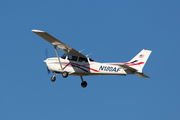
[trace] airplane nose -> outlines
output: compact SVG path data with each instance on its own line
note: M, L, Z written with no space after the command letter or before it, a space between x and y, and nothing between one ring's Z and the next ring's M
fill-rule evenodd
M45 62L45 63L49 60L47 59L43 61Z

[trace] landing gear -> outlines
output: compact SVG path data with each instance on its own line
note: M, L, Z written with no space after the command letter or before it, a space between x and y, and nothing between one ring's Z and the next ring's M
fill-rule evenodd
M62 75L64 78L68 77L69 73L65 71L62 73ZM56 80L56 76L59 74L55 73L55 75L51 77L51 81L54 82Z
M55 73L55 75L51 77L51 81L54 82L56 80L56 76L59 75Z
M84 80L81 84L81 85L84 89L87 85L87 82L85 81Z
M85 80L84 82L82 76L80 76L81 77L81 81L82 81L81 85L84 89L87 85L87 82Z
M80 75L81 79L81 82L82 80L81 85L84 89L87 85L87 82L85 81L83 81L83 77L81 76ZM54 82L56 80L56 76L59 74L55 73L55 75L51 77L51 81ZM63 72L62 75L65 79L69 74L68 72Z
M56 79L56 77L54 76L53 77L52 75L51 80L53 83Z
M68 72L64 71L62 74L63 77L65 78L69 75Z

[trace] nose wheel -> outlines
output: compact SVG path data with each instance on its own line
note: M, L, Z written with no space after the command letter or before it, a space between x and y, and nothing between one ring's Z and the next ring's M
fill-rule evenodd
M55 73L55 75L51 77L51 81L54 82L56 80L56 76L59 75Z
M53 83L56 79L56 77L54 76L53 77L52 75L51 80Z

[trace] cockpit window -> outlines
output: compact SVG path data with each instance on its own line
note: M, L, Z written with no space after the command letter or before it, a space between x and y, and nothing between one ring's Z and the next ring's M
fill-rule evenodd
M77 58L79 57L70 55L68 56L68 60L75 61L77 61Z
M88 62L87 58L85 58L79 57L78 63L79 62Z
M67 54L65 54L61 56L62 59L66 59Z

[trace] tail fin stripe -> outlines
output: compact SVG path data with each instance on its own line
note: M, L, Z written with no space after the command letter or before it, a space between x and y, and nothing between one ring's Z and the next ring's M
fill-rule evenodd
M144 49L136 55L133 59L128 62L129 64L126 65L131 66L134 68L138 70L138 72L142 72L142 70L151 53L153 51Z

